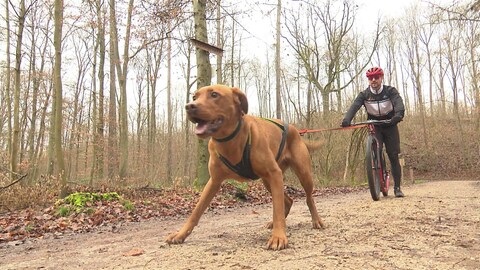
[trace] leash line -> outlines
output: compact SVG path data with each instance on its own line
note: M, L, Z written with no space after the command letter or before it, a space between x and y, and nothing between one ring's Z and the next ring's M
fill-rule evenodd
M369 125L367 124L362 124L358 125L354 125L346 127L331 128L319 129L306 129L298 130L299 134L302 136L307 133L312 133L328 131L341 130L355 129L360 128L366 127Z

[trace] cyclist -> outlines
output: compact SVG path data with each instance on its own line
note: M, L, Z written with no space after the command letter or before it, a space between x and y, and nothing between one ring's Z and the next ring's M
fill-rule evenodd
M395 87L382 84L384 76L383 70L379 67L372 67L365 73L368 79L369 87L358 94L356 98L345 115L341 125L343 127L350 126L351 121L359 109L364 106L368 116L368 120L390 120L390 123L375 126L376 135L381 147L385 144L387 154L391 164L391 169L394 180L394 193L396 197L405 197L400 187L402 175L399 159L400 147L400 138L397 124L403 120L405 108L403 101L398 91Z

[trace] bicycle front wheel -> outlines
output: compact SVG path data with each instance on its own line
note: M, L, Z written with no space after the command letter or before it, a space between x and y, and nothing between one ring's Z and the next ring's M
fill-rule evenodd
M368 180L369 188L373 201L378 201L380 198L380 171L379 171L381 167L379 163L378 151L378 147L376 139L372 136L368 136L366 148L366 159L365 163Z
M389 185L390 179L389 174L386 168L386 165L384 151L382 153L382 158L381 162L382 166L381 170L382 172L382 176L381 191L383 195L383 196L387 197L388 195Z

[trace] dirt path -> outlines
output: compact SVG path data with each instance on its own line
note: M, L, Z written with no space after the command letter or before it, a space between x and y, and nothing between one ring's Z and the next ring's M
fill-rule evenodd
M289 243L289 249L276 252L264 249L271 232L263 227L271 217L271 205L244 208L205 214L194 231L184 244L168 246L162 239L171 231L179 229L184 220L160 221L156 220L107 229L92 233L62 236L57 239L30 240L21 245L3 244L0 248L0 269L480 269L480 181L445 181L441 182L431 182L403 187L407 196L401 199L389 197L377 202L372 201L367 191L352 194L317 197L318 208L328 227L324 230L318 231L312 229L308 209L303 201L296 201L287 220ZM141 249L143 254L136 256L123 256L134 249Z

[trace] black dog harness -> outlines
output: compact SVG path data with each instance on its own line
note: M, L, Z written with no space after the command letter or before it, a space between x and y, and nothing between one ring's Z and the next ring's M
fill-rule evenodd
M244 149L242 158L238 164L234 165L229 162L226 158L221 155L215 150L217 156L227 167L240 176L252 180L257 180L259 177L254 173L252 168L250 159L251 147L251 131L249 130L247 141ZM261 118L272 123L276 125L283 130L282 134L282 138L276 158L277 162L278 161L285 146L288 130L288 123L286 122L282 125L270 119ZM219 139L213 139L219 142L224 142L229 140L233 138L238 132L243 121L239 121L239 123L236 129L232 134L225 138Z

